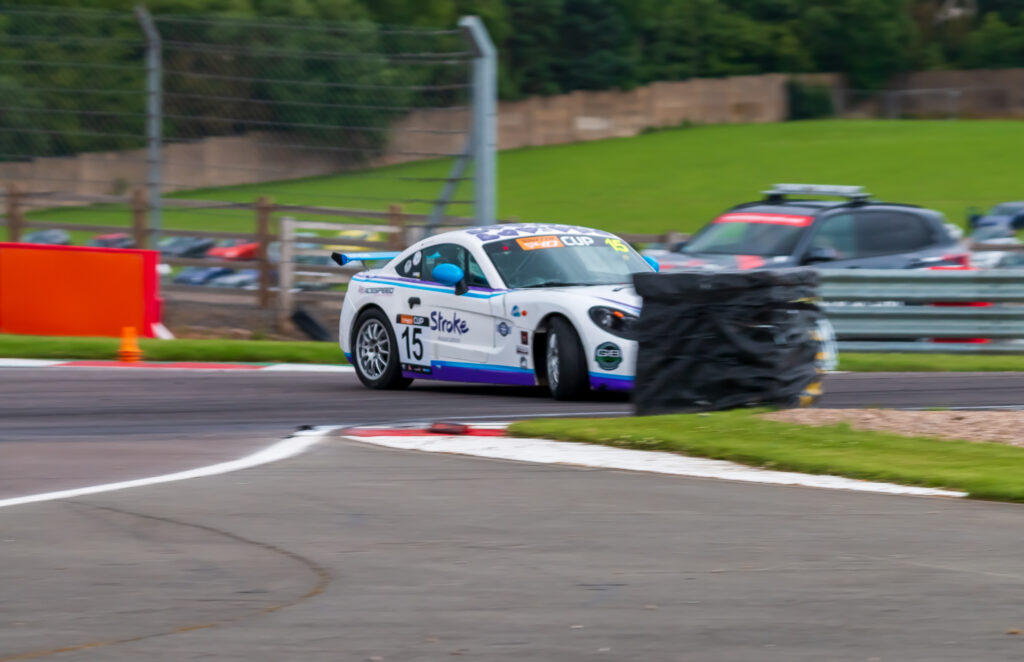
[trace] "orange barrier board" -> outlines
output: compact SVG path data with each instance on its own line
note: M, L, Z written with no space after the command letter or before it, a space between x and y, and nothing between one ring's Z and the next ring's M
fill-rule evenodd
M160 323L161 311L157 274L158 255L157 251L11 243L0 243L0 333L40 335L93 336L120 337L123 327L135 327L141 336L154 337L154 324Z

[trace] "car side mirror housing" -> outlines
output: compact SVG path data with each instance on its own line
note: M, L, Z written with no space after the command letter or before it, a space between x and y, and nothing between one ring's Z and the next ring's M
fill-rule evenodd
M464 271L456 265L449 263L442 263L434 267L431 274L433 280L444 285L454 286L456 295L460 295L465 294L468 290Z
M838 252L832 248L821 246L817 246L811 248L804 259L803 264L807 265L817 263L832 261L838 259Z
M660 272L660 265L658 261L654 258L649 256L644 256L643 258L647 264L651 266L655 272Z

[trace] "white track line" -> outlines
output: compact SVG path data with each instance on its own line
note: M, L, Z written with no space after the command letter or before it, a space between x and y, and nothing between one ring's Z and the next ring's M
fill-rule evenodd
M354 373L354 367L347 365L300 364L283 363L281 364L276 364L265 367L260 371L283 372L307 372L330 373Z
M58 365L66 361L58 360L22 359L0 358L0 368L31 368L50 367Z
M283 460L300 454L319 442L336 427L321 427L306 431L301 431L262 450L239 459L175 473L152 477L99 485L4 499L0 500L0 508L10 507L32 503L78 497L133 488L211 476L233 472Z
M507 437L457 436L380 436L370 437L348 436L353 441L407 450L468 455L490 458L549 464L563 464L760 483L801 486L891 494L926 496L965 497L968 493L857 480L827 475L816 475L758 469L725 461L697 458L656 451L642 451L579 443Z

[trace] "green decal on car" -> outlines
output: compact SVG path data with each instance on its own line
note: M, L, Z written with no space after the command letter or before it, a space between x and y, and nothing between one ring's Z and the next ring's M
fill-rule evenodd
M615 369L622 363L622 354L621 350L617 344L610 342L605 342L598 346L595 351L595 359L598 365L601 369L610 371Z

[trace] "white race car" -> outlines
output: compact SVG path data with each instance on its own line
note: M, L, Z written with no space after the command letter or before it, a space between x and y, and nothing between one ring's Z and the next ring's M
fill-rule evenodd
M630 390L634 382L637 344L630 338L642 304L632 285L632 273L656 271L656 267L614 234L584 227L542 224L506 224L449 232L427 238L399 253L332 254L338 264L389 259L384 267L361 272L351 279L339 322L340 345L364 385L374 389L404 388L417 379L516 385L547 385L555 399L573 399L589 389Z

